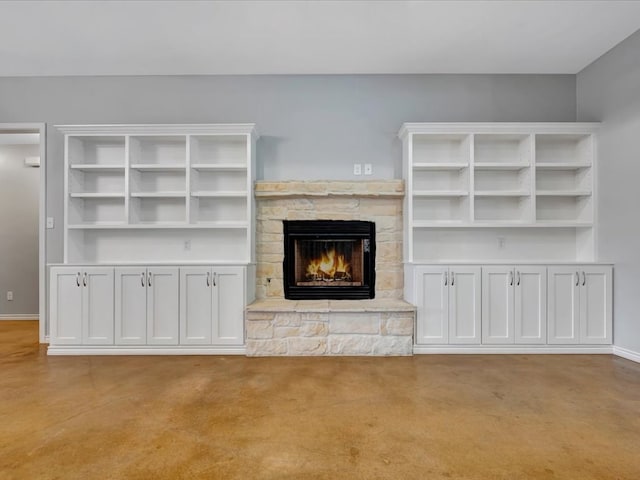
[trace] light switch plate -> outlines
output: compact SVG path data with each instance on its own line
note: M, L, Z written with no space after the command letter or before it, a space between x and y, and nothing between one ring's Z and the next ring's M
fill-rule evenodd
M49 229L53 229L55 225L54 218L52 217L47 217L46 222L46 228Z

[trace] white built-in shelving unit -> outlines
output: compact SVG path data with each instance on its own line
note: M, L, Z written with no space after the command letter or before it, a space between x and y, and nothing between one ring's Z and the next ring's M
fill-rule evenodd
M84 263L91 264L162 261L187 262L252 262L254 249L254 203L252 191L255 174L255 143L257 138L253 124L226 124L222 125L125 125L61 126L57 128L65 134L65 263Z
M403 172L406 183L405 220L405 262L493 261L594 261L595 241L595 139L596 124L576 123L407 123L400 132L404 148Z
M400 133L403 144L403 172L406 185L404 220L405 299L417 305L414 353L611 353L612 333L612 265L596 264L595 232L596 124L574 123L412 123L404 125Z

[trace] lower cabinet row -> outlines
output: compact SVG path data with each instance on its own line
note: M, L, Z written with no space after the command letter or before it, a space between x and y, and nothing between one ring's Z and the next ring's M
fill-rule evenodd
M416 344L443 344L534 345L538 344L567 345L612 344L612 268L608 266L490 266L414 266L412 300L417 305Z
M244 309L246 305L246 268L241 266L201 267L55 267L51 267L50 319L51 323L50 345L244 345Z

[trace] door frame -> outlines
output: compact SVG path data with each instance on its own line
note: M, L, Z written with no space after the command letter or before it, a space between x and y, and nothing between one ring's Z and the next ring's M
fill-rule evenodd
M46 186L46 123L33 123L0 123L0 134L21 132L39 133L40 160L39 185L39 226L38 231L39 237L38 241L39 245L39 310L38 314L39 328L39 343L47 343L49 337L47 328L48 324L47 308L46 247L46 199L47 195Z

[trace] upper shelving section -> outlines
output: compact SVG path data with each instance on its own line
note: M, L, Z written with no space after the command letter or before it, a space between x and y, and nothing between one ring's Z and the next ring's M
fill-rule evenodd
M181 229L185 229L183 249L172 247L175 260L227 260L250 261L253 257L253 221L254 203L252 194L255 166L255 144L257 137L254 124L224 124L220 125L86 125L57 127L65 136L65 252L67 260L101 263L105 261L126 261L127 243L135 245L136 235L147 236L154 231L154 243L176 237ZM208 241L212 249L193 245L196 237ZM211 236L228 239L217 247Z
M446 238L446 231L461 233L490 229L505 231L523 229L528 233L519 237L533 237L531 227L543 229L551 236L572 236L575 244L576 236L593 238L594 213L595 135L598 125L593 123L406 123L398 134L403 142L403 169L407 192L405 204L405 260L410 261L424 257L429 260L441 259L439 255L422 249L424 239ZM451 241L459 254L474 249ZM581 254L583 260L593 254ZM590 248L580 248L582 253ZM582 235L589 229L589 235Z

